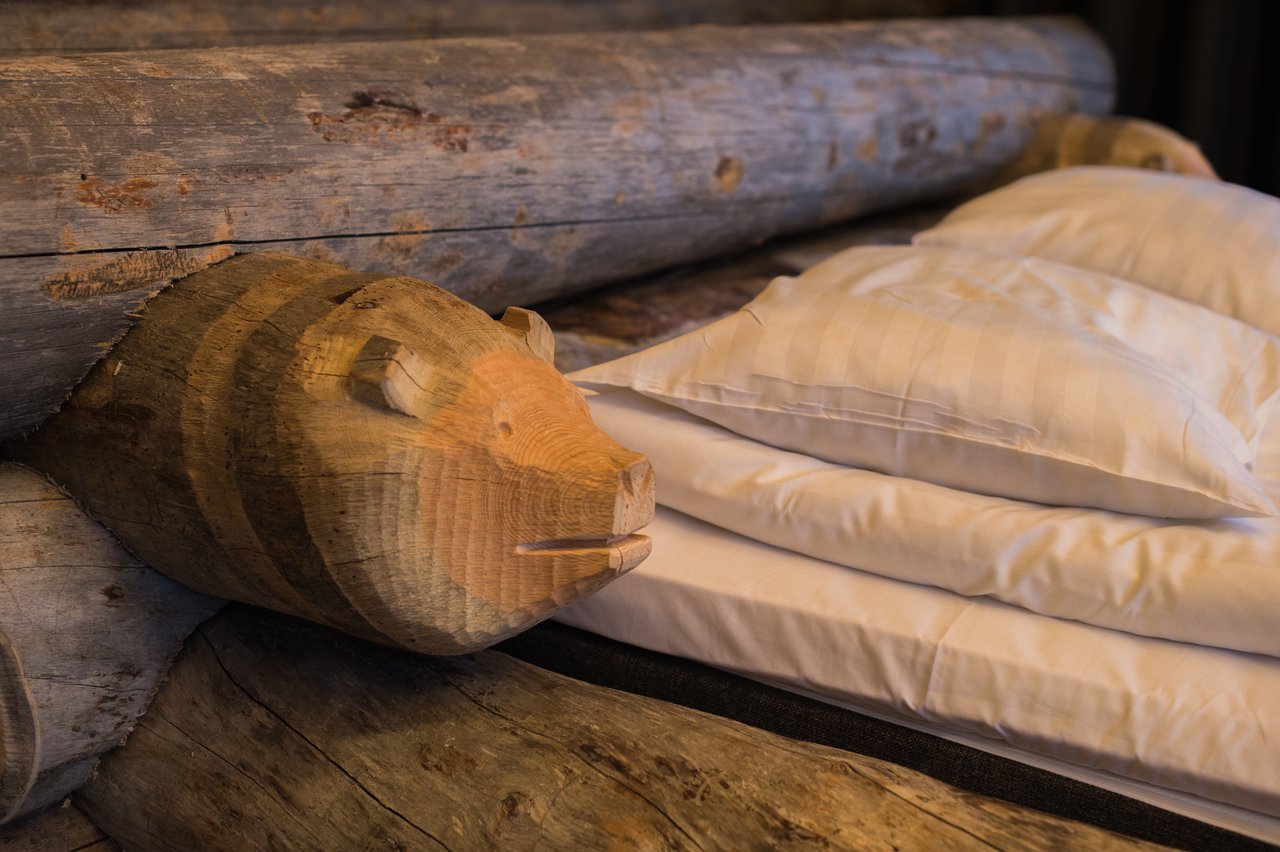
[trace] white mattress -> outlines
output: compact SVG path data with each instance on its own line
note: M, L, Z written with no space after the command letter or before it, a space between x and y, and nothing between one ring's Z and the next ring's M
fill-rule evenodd
M1129 795L1251 836L1280 843L1280 659L1138 636L1039 615L1003 603L871 575L754 541L661 507L651 528L654 552L639 568L557 615L559 621L634 645L707 663L834 703L910 725Z
M836 703L903 721L1091 781L1247 834L1280 843L1280 658L1276 658L1280 565L1280 528L1272 518L1258 523L1174 524L1091 510L1050 509L835 466L761 445L629 391L613 390L591 400L593 417L621 443L649 454L658 476L658 500L720 526L663 509L651 529L655 551L638 569L560 615L562 621L624 642L709 663ZM1280 425L1263 437L1257 473L1271 491L1280 470ZM792 548L771 547L723 528Z

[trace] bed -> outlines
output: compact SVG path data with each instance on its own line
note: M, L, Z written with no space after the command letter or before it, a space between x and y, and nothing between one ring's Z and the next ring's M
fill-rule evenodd
M1152 517L1090 506L1047 506L857 468L756 439L715 422L715 408L679 407L647 385L643 394L608 372L579 372L595 421L622 444L648 453L658 475L660 511L652 527L653 554L641 567L556 617L560 623L636 647L691 661L1061 775L1270 843L1280 843L1280 641L1273 605L1280 597L1280 520L1264 511L1225 510L1216 517ZM1158 216L1136 219L1145 230L1143 240L1115 236L1114 243L1146 246L1158 256L1158 271L1126 259L1128 278L1150 287L1155 277L1177 297L1266 326L1274 315L1267 284L1276 262L1266 236L1279 233L1273 198L1237 197L1248 210L1217 205L1211 222L1156 192ZM1268 376L1258 388L1256 428L1240 456L1266 499L1280 499L1280 420L1269 415L1275 391ZM1188 222L1222 249L1223 275L1190 293L1191 274L1168 286L1170 263L1205 277L1203 262L1171 257ZM1014 224L1046 237L1037 244L982 246L983 251L1052 256L1052 234L1072 236L1060 214L1047 230L1023 209ZM1272 369L1245 358L1247 382ZM1214 842L1176 835L1153 838L1191 846ZM1221 220L1238 212L1251 223L1243 230ZM1036 187L1049 206L1063 204L1040 181ZM1166 177L1133 176L1167 192ZM1219 191L1197 181L1191 195ZM1273 329L1265 330L1261 346L1274 347ZM1055 258L1088 267L1090 258ZM713 348L715 331L697 344Z

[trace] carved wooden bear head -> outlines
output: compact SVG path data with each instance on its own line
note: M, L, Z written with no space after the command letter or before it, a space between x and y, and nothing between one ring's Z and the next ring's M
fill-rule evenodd
M341 267L277 255L238 256L185 279L149 303L141 321L94 371L61 411L12 452L56 478L145 562L197 590L298 615L372 640L431 653L459 653L478 649L525 628L639 563L649 552L648 538L632 534L653 517L654 485L648 461L612 442L592 424L580 394L548 363L550 332L536 315L514 309L500 323L435 286L403 277L351 273Z

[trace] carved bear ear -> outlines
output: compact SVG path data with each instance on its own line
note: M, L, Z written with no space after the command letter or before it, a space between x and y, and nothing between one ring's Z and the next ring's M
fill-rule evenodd
M368 339L357 355L350 371L351 390L353 397L369 404L414 416L414 400L430 387L432 365L411 347L401 342L375 334Z
M500 322L505 329L526 343L535 355L554 365L554 335L549 326L541 316L533 311L517 307L508 307Z

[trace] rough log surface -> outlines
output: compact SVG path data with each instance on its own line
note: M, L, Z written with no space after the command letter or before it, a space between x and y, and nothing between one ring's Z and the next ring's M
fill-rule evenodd
M128 553L64 494L32 470L10 463L0 463L0 641L5 662L0 668L0 717L3 767L0 771L0 821L11 819L62 799L87 779L100 754L116 746L143 711L184 636L221 603L189 591L149 569Z
M638 564L649 553L649 539L633 533L652 519L655 487L647 459L620 447L594 427L580 394L550 366L551 333L536 314L515 309L501 324L459 298L423 282L262 252L235 257L183 280L147 304L143 319L92 373L61 411L9 451L60 482L147 564L199 591L299 615L369 639L429 653L459 653L484 647L539 621Z
M1022 149L1038 116L1053 111L1105 112L1112 98L1110 61L1100 43L1078 25L1061 19L950 19L747 28L700 27L661 33L593 34L24 57L0 60L0 125L6 156L0 159L0 437L29 428L53 410L158 286L236 251L283 250L371 271L401 272L430 279L493 312L743 248L775 235L808 229L986 180Z
M940 15L959 5L951 0L770 0L570 0L429 0L423 3L400 0L276 0L269 4L252 0L11 0L0 4L0 55L109 50L126 50L437 37L666 28L698 24L751 24Z
M119 852L120 846L95 825L74 805L68 804L64 806L55 806L22 820L0 827L0 852Z
M370 646L274 615L237 607L199 629L174 667L172 678L124 747L113 753L78 799L89 815L127 848L136 850L277 848L524 849L642 848L646 849L905 848L913 849L1152 848L1108 833L956 790L912 771L835 749L792 741L719 718L563 678L493 652L452 660L423 658Z

